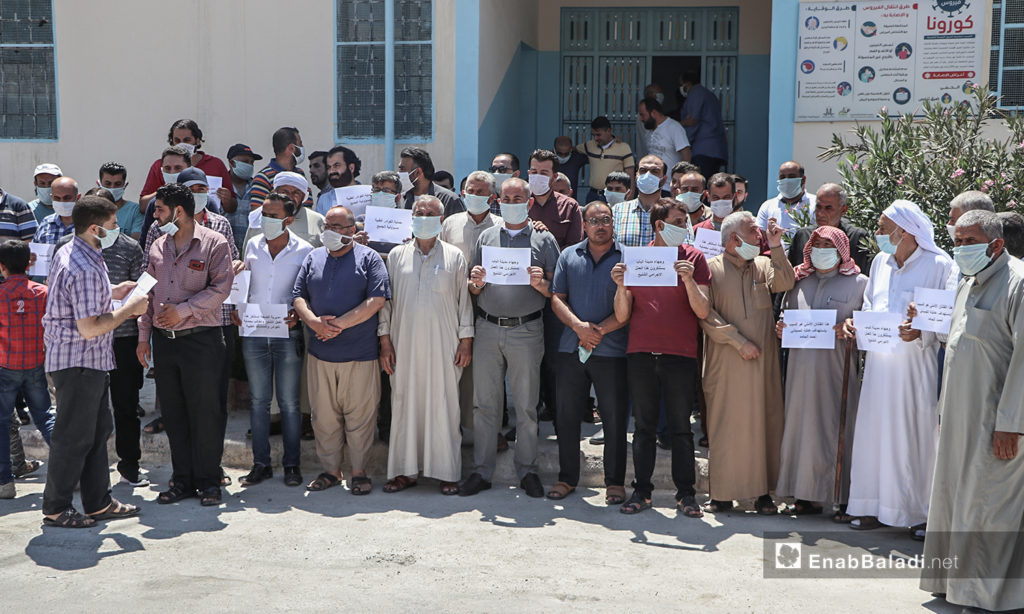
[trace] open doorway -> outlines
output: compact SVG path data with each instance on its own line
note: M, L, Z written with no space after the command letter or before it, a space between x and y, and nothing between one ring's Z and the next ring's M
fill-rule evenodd
M688 71L693 71L700 75L702 66L702 56L676 56L652 56L651 61L651 83L656 83L661 86L665 99L663 105L666 114L678 120L680 110L684 101L683 97L679 92L679 76Z

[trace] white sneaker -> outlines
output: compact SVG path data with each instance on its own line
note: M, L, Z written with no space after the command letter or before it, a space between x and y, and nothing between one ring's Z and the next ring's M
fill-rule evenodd
M142 487L149 486L150 482L146 476L140 471L134 482L126 476L122 475L120 483L131 485L133 487Z
M7 483L0 486L0 499L14 499L16 495L16 488L15 483L12 481Z

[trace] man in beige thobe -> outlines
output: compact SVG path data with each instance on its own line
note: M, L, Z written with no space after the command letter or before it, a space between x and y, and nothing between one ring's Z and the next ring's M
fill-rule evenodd
M468 263L476 246L476 242L482 232L488 228L502 224L501 218L490 211L490 207L497 193L495 179L490 173L483 171L475 171L467 177L463 198L467 210L452 215L444 219L440 237L441 241L457 247L462 253ZM463 370L459 384L459 399L461 411L461 425L464 444L472 440L473 416L473 386L472 363Z
M711 501L707 508L711 513L732 509L733 500L757 497L756 510L762 514L775 514L778 510L769 493L775 486L778 475L784 416L782 385L771 294L790 290L794 284L794 271L782 246L783 229L773 219L768 222L767 234L771 257L760 256L760 235L755 219L749 212L741 211L729 215L722 222L721 239L726 252L708 261L711 272L710 300L713 312L700 323L707 336L703 380L708 406L710 492Z
M386 492L397 492L415 485L420 468L427 477L441 480L441 494L456 495L461 474L459 376L471 358L474 329L474 315L467 285L467 262L459 249L438 239L442 226L443 205L435 196L423 195L414 202L412 224L414 240L394 248L388 256L387 265L393 296L382 310L378 326L382 367L391 378L392 411Z
M956 221L954 258L963 276L957 289L945 358L939 410L941 425L924 547L924 561L929 564L922 572L921 589L942 595L949 603L996 612L1024 607L1024 456L1019 453L1020 436L1024 431L1024 344L1018 336L1024 328L1024 265L1005 252L1000 218L991 211L971 210Z

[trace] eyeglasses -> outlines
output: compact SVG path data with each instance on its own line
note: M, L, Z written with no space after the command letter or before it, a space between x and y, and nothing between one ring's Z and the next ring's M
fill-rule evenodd
M587 219L586 222L591 225L598 226L604 226L611 225L613 221L613 218L609 216L604 216L602 217L592 217Z
M503 166L492 166L489 170L489 172L494 173L504 173L511 170L509 167Z
M394 195L398 195L398 191L390 188L383 188L375 187L371 189L371 193L377 193L382 192Z
M324 226L328 230L340 233L342 231L349 228L354 228L356 224L342 225L332 224L328 224Z

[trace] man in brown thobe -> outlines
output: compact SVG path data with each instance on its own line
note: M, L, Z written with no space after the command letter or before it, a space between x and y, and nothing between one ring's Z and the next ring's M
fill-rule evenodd
M771 257L760 256L758 226L750 212L741 211L727 216L722 222L721 237L725 252L707 262L711 271L710 299L713 311L701 324L707 336L703 380L708 405L709 461L711 501L707 508L711 512L727 511L733 507L733 500L757 497L756 510L762 514L775 514L778 510L769 493L774 488L778 475L784 413L781 373L775 335L771 294L790 290L794 284L794 272L782 246L783 229L770 219L767 232Z

